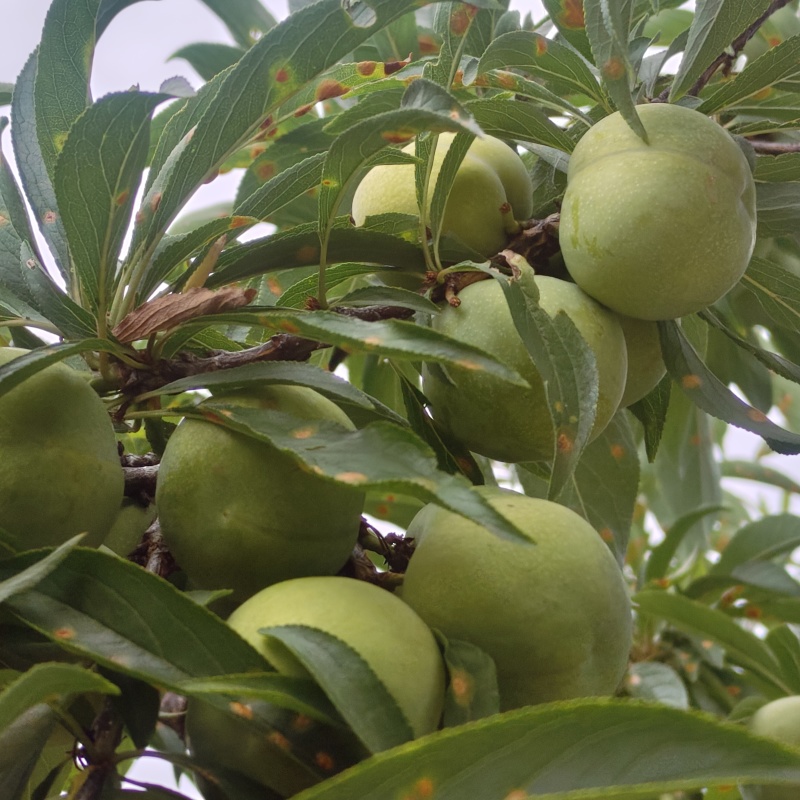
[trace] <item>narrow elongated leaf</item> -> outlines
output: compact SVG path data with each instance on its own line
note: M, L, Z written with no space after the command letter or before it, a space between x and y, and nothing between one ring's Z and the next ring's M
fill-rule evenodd
M648 137L636 110L632 93L634 73L629 56L629 39L631 22L632 0L584 0L585 28L604 85L619 111L630 127L646 142Z
M56 162L72 125L90 103L89 82L91 66L96 38L96 20L101 0L54 0L47 13L39 51L35 82L35 114L37 135L43 161L50 179L54 180Z
M756 161L754 176L757 181L781 182L800 181L800 153L787 153L774 156L757 156Z
M668 573L671 560L675 555L684 539L690 532L695 524L708 516L726 510L721 506L712 506L710 507L700 508L680 518L670 526L663 541L651 550L645 569L644 580L648 582L664 578Z
M70 243L73 263L83 296L93 309L106 310L114 287L117 262L132 212L134 200L146 161L149 145L150 118L157 105L168 99L168 95L130 91L104 97L81 114L71 129L54 168L54 186L59 207Z
M518 281L501 280L515 327L543 379L554 435L553 464L547 496L552 500L558 497L572 477L586 445L595 419L597 400L597 370L594 355L573 323L563 311L552 318L538 305L538 291L532 269L524 266Z
M235 64L246 51L242 48L220 43L208 42L197 42L178 49L171 55L171 59L180 58L186 60L199 75L206 81L210 80L216 75Z
M245 48L249 47L257 41L261 34L265 33L277 24L272 14L257 0L203 0L201 1L223 21L238 44Z
M49 366L72 356L91 351L112 352L118 351L119 346L107 340L99 339L86 339L80 341L46 346L22 355L5 364L0 367L0 396L11 390L32 375Z
M519 535L514 527L482 498L462 475L450 475L439 470L434 453L411 431L387 422L374 422L359 430L350 431L332 422L319 421L311 425L292 416L272 411L245 408L218 401L206 401L196 409L186 410L186 416L205 419L269 443L301 462L320 476L350 486L395 492L411 496L426 502L435 502L488 528L497 534L514 538Z
M397 308L405 308L427 314L436 314L439 308L428 299L421 296L416 292L405 289L388 286L368 286L355 289L337 299L337 308L351 307L385 306Z
M658 702L671 707L685 709L689 708L689 697L684 682L675 670L667 664L656 662L640 662L631 665L625 684L628 693L634 698Z
M94 550L78 548L70 552L61 564L32 590L15 595L6 601L6 606L14 615L68 651L96 661L109 669L176 691L187 678L253 671L263 672L268 668L260 655L215 615L195 603L164 580L114 555ZM34 558L30 553L0 564L0 578L4 578L30 565Z
M784 624L774 628L767 634L766 641L781 666L783 678L794 694L800 694L800 640L789 625Z
M697 110L707 114L712 114L735 104L780 82L798 77L800 73L800 36L794 36L769 49L763 56L748 64L742 72L736 75L703 101Z
M265 117L322 72L379 30L420 4L414 0L373 0L369 6L361 4L343 6L340 0L323 0L312 7L303 8L267 32L223 78L216 95L221 101L209 106L198 122L190 140L180 154L164 185L157 208L143 208L148 242L157 239L165 230L185 201L213 171L254 133ZM474 5L493 6L491 0L480 0Z
M271 271L295 267L316 265L320 263L320 242L316 223L299 226L263 239L232 247L223 252L216 270L205 284L211 288L228 283L244 280ZM360 262L399 267L422 273L426 269L420 246L400 237L352 226L348 220L342 220L344 226L334 228L328 241L327 260L329 264L348 262Z
M760 183L756 185L756 190L758 217L758 237L778 236L793 233L797 228L800 221L800 183L794 182L784 183Z
M743 402L711 373L676 323L672 322L659 322L663 356L669 372L685 394L700 408L713 416L762 436L769 446L777 452L788 454L800 454L800 435L782 428L767 418L765 414Z
M783 514L782 515L766 516L739 529L734 535L723 551L720 560L709 569L712 574L728 574L738 566L750 561L768 560L780 555L789 553L800 545L800 520L793 515Z
M471 26L479 10L461 2L449 2L436 6L434 14L434 32L442 40L436 60L427 62L423 69L423 78L431 81L445 88L449 88L453 82Z
M310 679L280 674L275 671L258 674L226 675L217 677L190 679L181 683L181 692L189 696L201 697L207 694L220 694L243 698L252 698L303 714L332 726L344 727L345 723L323 691Z
M0 730L4 729L22 714L40 703L52 701L63 695L72 695L90 692L115 695L120 693L119 688L99 675L85 668L76 665L55 663L46 663L35 665L6 687L0 694Z
M739 285L746 291L751 294L763 312L778 325L792 331L800 327L800 278L779 264L757 257L753 257Z
M318 295L319 277L316 273L302 279L285 290L276 303L276 307L297 308L304 308L308 299ZM391 271L390 267L377 267L373 264L367 264L348 262L331 265L326 270L326 285L329 290L356 277L383 271Z
M324 153L313 155L297 164L288 168L269 180L235 207L235 214L267 220L273 213L287 204L292 200L308 192L319 184L323 174L323 167L326 157Z
M551 147L569 154L574 148L574 142L564 131L553 123L537 108L533 104L521 101L501 100L489 98L470 102L465 105L474 116L476 121L485 132L498 137L515 139Z
M261 633L279 641L303 664L362 742L374 753L389 749L414 738L413 730L394 697L365 660L345 642L322 630L302 625L288 625L261 629Z
M757 462L738 460L727 460L720 463L721 476L754 481L770 485L791 493L800 494L800 484L787 475Z
M65 542L31 566L10 578L0 583L0 603L17 593L31 589L57 567L71 550L79 544L85 534L79 534Z
M4 82L0 82L0 105L6 105L10 104L13 96L14 86L12 83Z
M742 666L753 671L780 689L786 690L780 675L780 670L774 656L765 643L754 634L746 630L725 614L702 603L666 591L647 589L636 594L633 599L640 612L665 620L697 635L711 639L725 648L729 659Z
M227 390L277 383L310 387L330 398L368 409L375 409L375 402L366 394L349 382L334 374L318 367L304 363L278 361L249 364L220 371L207 373L178 380L145 395L141 399L162 395L177 394L193 389L223 387Z
M655 797L666 792L747 781L753 783L800 781L800 755L775 743L749 735L742 727L721 723L708 716L660 706L621 701L583 700L522 709L440 732L376 756L341 775L297 795L296 800L383 800L388 797L435 797L439 800L462 800L467 797L491 800L511 800L531 796L544 800L618 800Z
M17 79L12 104L12 114L14 121L11 132L13 150L22 185L38 226L53 255L57 267L65 281L69 276L69 253L63 223L58 212L55 194L38 141L36 117L34 106L34 95L38 61L38 49L29 58Z
M568 47L534 32L524 31L514 31L500 36L492 42L481 57L477 69L478 76L492 69L518 69L528 72L535 77L543 79L554 91L577 95L587 95L602 106L607 107L607 100L600 86L583 58Z
M687 93L716 58L726 50L736 37L742 33L768 9L770 0L741 0L735 3L725 2L725 0L697 0L695 16L689 30L689 36L684 56L681 62L670 91L670 101L674 102Z
M585 12L583 0L543 0L543 4L555 26L565 39L582 55L588 60L592 60L592 52L586 30Z

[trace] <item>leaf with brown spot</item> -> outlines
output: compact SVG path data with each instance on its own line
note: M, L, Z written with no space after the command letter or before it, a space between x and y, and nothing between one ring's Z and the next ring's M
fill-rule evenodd
M183 294L172 294L146 302L130 313L111 331L121 342L126 343L145 338L154 333L170 329L182 323L198 317L235 310L246 306L255 298L257 291L251 288L247 289L231 286L216 290L200 287L194 288Z

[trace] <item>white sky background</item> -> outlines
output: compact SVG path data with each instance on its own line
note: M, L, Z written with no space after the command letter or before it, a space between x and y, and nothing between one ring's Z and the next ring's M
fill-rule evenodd
M123 91L137 84L142 90L156 91L165 79L178 75L186 77L193 86L198 87L202 81L184 60L168 60L172 53L188 44L201 41L235 43L223 23L198 0L160 0L156 2L141 2L123 11L111 24L98 44L93 67L92 92L96 98L113 91ZM13 82L38 41L50 0L0 0L0 82ZM239 174L230 174L205 187L193 200L189 208L198 208L232 196L239 179ZM756 492L754 484L745 481L725 480L729 489L749 498L753 504L763 503L774 513L780 510L781 492L767 490ZM726 453L729 458L752 459L763 446L760 438L734 430L726 442ZM140 780L171 783L171 768L161 762L148 759L146 768L136 768L135 773ZM772 455L765 462L800 479L800 464L797 457L788 458ZM512 0L510 9L532 13L535 20L544 16L543 8L539 0ZM288 12L288 0L261 0L277 19L283 18ZM180 789L188 795L199 798L188 783L182 782ZM12 157L7 132L2 142L5 153ZM796 513L800 506L793 503L793 509ZM0 114L9 114L5 107Z

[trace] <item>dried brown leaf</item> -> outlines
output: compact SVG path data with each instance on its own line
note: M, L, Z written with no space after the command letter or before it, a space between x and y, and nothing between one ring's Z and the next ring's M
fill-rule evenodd
M149 301L129 313L112 331L115 337L121 342L126 343L145 338L154 333L173 328L179 324L201 316L234 310L247 305L253 300L257 292L253 288L244 289L230 286L215 290L199 287L180 294L172 294Z

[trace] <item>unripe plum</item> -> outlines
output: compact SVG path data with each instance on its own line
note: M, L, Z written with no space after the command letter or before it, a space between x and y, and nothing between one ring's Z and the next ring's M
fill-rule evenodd
M471 642L489 654L496 664L502 710L557 700L614 693L626 670L632 630L630 601L620 569L598 533L582 518L562 505L495 488L483 487L479 490L497 511L514 523L529 541L500 538L478 524L433 504L421 509L407 531L416 543L400 596L431 626L450 638Z
M750 731L759 735L772 738L792 747L800 748L800 696L788 696L770 702L758 709L749 722ZM796 800L800 794L800 785L764 785L752 788L760 800Z
M113 425L102 401L80 373L62 364L55 364L35 374L0 398L0 526L14 549L24 550L58 545L79 533L86 533L82 545L99 546L110 529L122 504L124 481ZM0 348L0 364L6 364L28 351L15 348Z
M519 373L530 385L526 387L511 385L481 371L448 369L449 382L438 367L423 368L423 389L431 404L434 417L446 431L473 451L493 459L510 462L551 459L554 451L554 437L543 382L516 330L501 286L492 279L470 284L459 293L460 306L445 306L433 321L434 328L460 341L479 347ZM572 283L545 276L536 276L541 307L552 317L562 310L568 315L595 354L599 378L599 400L592 438L600 434L618 408L626 380L627 360L624 335L615 315L601 306Z
M519 155L497 138L474 139L458 170L445 208L443 230L454 235L483 255L493 255L504 247L516 220L526 219L532 214L532 182ZM380 165L370 170L358 186L353 199L352 212L356 225L362 226L368 216L390 212L419 215L415 184L415 170L413 165ZM454 138L453 133L440 133L430 179L429 202L445 156ZM414 153L414 143L403 148L404 152Z
M741 278L753 252L756 228L755 188L751 171L742 150L722 127L701 113L678 105L658 103L636 107L648 136L647 144L630 128L618 111L598 122L581 138L570 159L567 188L562 206L559 237L564 260L573 279L591 296L622 315L649 320L672 319L699 311L724 296Z
M195 587L206 589L233 589L233 601L240 602L270 584L293 577L335 573L346 561L357 539L364 496L361 490L331 482L307 470L287 454L266 443L211 422L185 419L169 439L159 469L156 499L163 535L173 555ZM293 414L308 427L316 421L333 421L352 431L354 425L336 405L310 388L289 386L268 386L224 397L229 403Z

